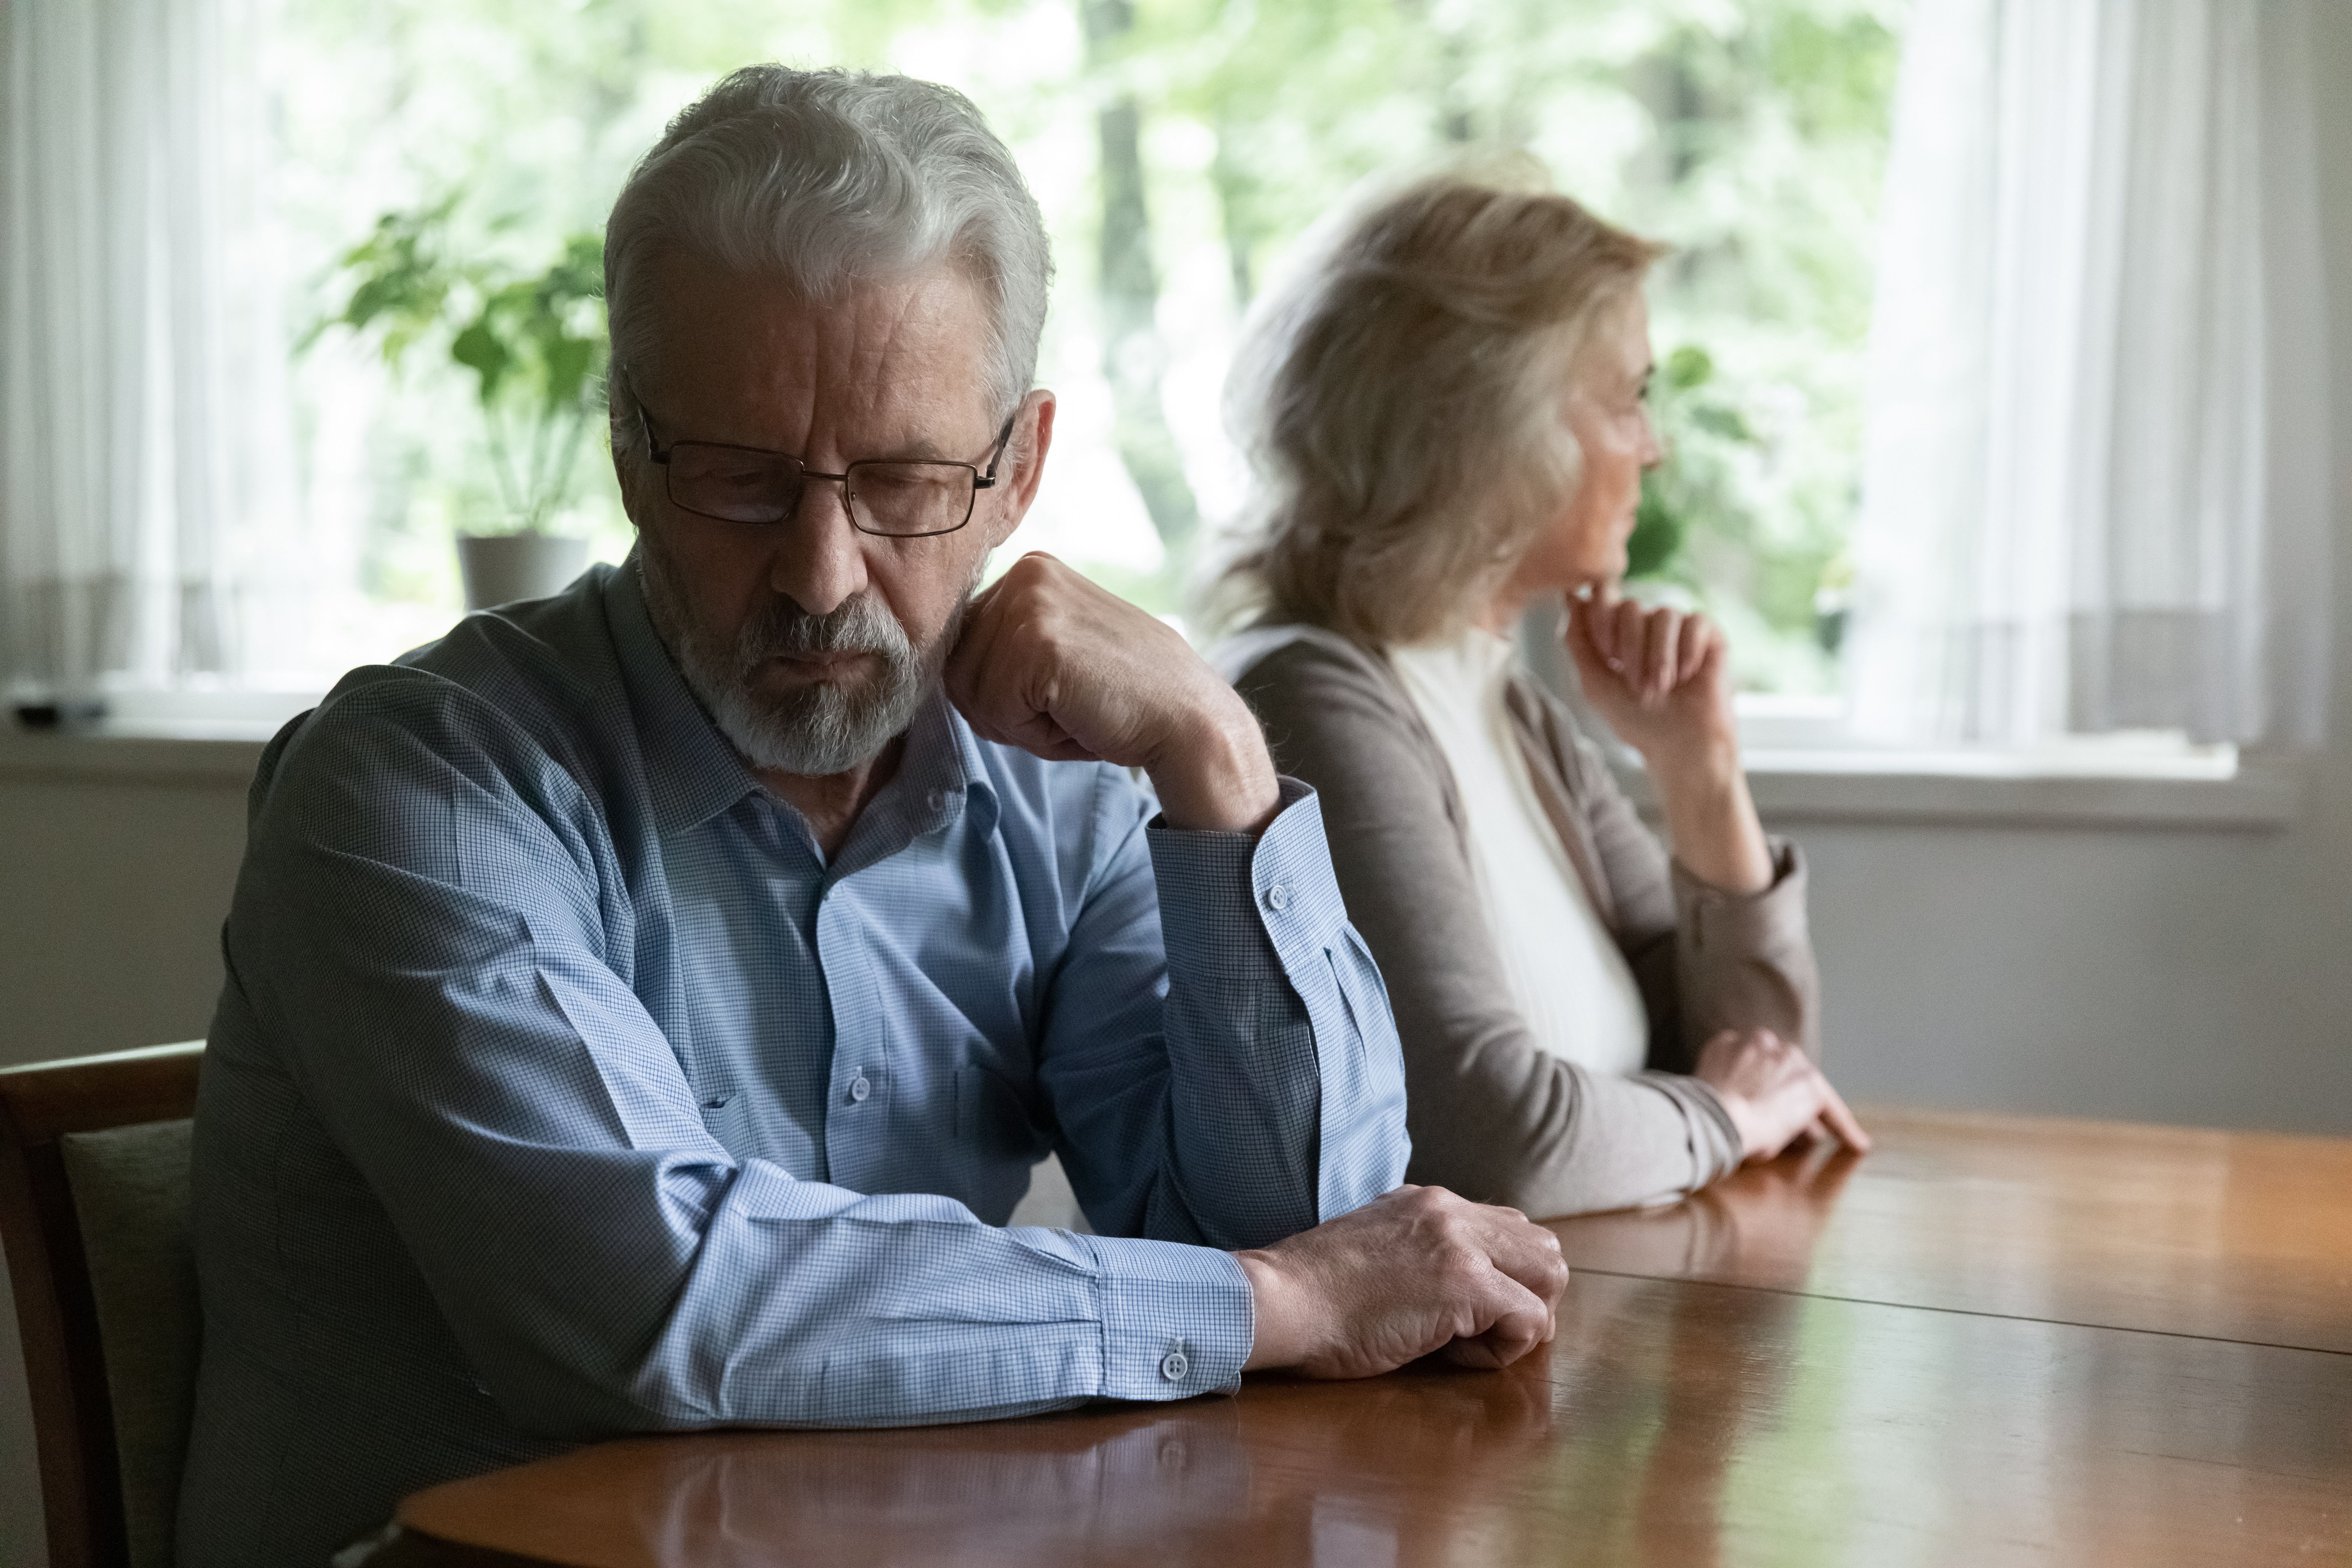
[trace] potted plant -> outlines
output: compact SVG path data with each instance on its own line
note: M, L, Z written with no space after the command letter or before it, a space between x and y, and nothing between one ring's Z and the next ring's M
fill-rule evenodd
M602 384L609 353L602 295L602 239L593 232L569 236L553 263L535 273L494 260L461 261L450 255L454 196L428 208L383 215L370 236L340 259L352 288L341 310L315 326L303 346L330 328L380 331L383 357L395 367L420 342L442 342L449 357L475 375L491 472L505 516L458 533L457 547L468 610L559 592L585 564L587 540L549 532L549 523L570 500L581 442L602 409Z

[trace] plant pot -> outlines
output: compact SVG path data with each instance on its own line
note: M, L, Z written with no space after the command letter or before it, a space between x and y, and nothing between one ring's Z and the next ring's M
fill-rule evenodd
M520 532L501 535L458 535L457 541L467 612L472 612L518 601L548 597L561 592L585 569L588 541L583 537Z

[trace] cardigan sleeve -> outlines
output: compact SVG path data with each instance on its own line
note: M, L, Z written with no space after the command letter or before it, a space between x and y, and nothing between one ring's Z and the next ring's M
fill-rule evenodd
M1760 892L1730 892L1698 879L1667 854L1618 784L1598 747L1578 731L1563 703L1544 693L1546 742L1557 760L1574 811L1581 816L1617 911L1616 932L1643 995L1652 1024L1650 1068L1687 1073L1706 1041L1723 1029L1769 1028L1820 1059L1818 973L1809 934L1806 867L1798 847L1783 838L1768 840L1774 879Z
M1739 1140L1713 1089L1693 1079L1652 1072L1623 1078L1595 1074L1542 1049L1510 998L1457 828L1451 773L1423 726L1373 656L1327 634L1292 641L1244 671L1235 685L1261 718L1278 769L1312 785L1321 797L1334 866L1349 916L1383 973L1403 1045L1412 1155L1406 1177L1544 1217L1666 1200L1705 1184L1738 1163Z

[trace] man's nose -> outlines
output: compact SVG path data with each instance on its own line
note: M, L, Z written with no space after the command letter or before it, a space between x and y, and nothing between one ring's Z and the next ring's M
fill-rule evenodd
M770 586L812 616L825 616L867 586L864 538L852 525L839 482L813 481L806 487L794 518L778 528L779 538L771 560Z

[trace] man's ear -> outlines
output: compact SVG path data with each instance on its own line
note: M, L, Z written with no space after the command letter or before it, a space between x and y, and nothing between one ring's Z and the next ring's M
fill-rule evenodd
M644 525L640 515L645 500L640 489L643 465L623 451L617 449L613 453L617 488L625 514L633 527L642 533Z
M989 541L991 550L1002 546L1016 530L1035 499L1053 434L1057 402L1050 391L1040 388L1028 394L1015 417L1013 433L1007 447L1007 470L1000 470L1008 503L998 510L992 523Z
M644 530L644 515L651 499L645 489L652 466L622 426L620 418L608 408L607 424L608 444L624 510L633 528L641 533Z

